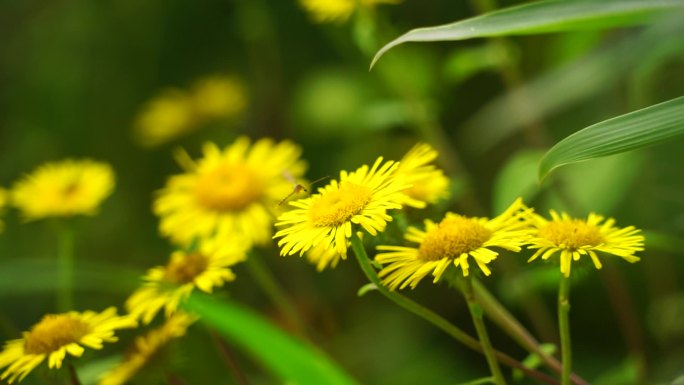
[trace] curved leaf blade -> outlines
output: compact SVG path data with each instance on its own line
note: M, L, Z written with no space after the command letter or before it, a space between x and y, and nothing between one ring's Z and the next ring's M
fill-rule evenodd
M189 299L186 307L195 313L201 315L201 320L214 328L222 335L246 351L261 362L287 383L297 385L318 385L322 384L339 385L358 385L358 383L314 348L280 330L261 317L246 308L234 303L216 300L206 295L199 295L193 294Z
M623 115L606 120L585 128L565 138L550 149L541 160L538 171L538 177L541 182L554 169L567 164L620 153L658 143L673 137L684 134L684 97L680 97Z
M583 29L598 29L641 24L649 21L652 17L684 6L684 0L605 0L601 1L591 0L545 0L507 8L449 24L414 29L383 46L376 54L370 66L372 68L382 55L395 46L408 42L453 41L470 39L474 38L559 32Z

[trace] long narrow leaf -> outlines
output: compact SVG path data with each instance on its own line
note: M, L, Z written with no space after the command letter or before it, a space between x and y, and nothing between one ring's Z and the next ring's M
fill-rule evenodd
M246 351L270 369L286 383L297 385L318 385L322 384L337 385L358 385L355 381L323 355L312 347L290 336L249 310L234 303L216 300L206 295L192 295L188 302L187 307L201 316L202 320L214 328L222 335Z
M654 144L676 136L684 134L684 96L639 110L604 121L585 128L569 136L554 146L545 154L540 163L538 173L539 180L543 180L552 170L563 165L624 152Z
M372 61L371 68L383 54L393 47L406 42L452 41L494 36L517 35L558 32L592 28L597 29L641 24L650 20L653 16L684 7L684 0L601 0L545 0L504 9L450 24L414 29L387 44L379 50Z

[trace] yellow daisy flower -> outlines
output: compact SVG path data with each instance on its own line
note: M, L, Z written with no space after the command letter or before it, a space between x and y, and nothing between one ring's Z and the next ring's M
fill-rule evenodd
M246 250L243 242L228 242L206 241L201 243L197 251L177 251L171 254L169 262L164 266L158 266L149 270L145 277L143 286L130 296L125 305L128 312L134 317L141 320L144 324L149 324L157 313L163 308L167 317L171 316L178 308L179 304L189 296L192 291L196 288L204 292L211 293L214 287L220 287L227 281L232 281L236 277L228 267L245 260L246 256Z
M300 255L319 244L326 250L334 252L341 258L346 258L348 242L353 230L351 224L358 224L373 236L384 230L387 222L393 218L385 213L389 209L399 209L406 196L401 192L409 186L394 178L393 174L398 166L396 162L388 161L383 164L383 160L380 156L370 169L366 164L351 173L344 171L340 172L340 181L334 180L326 186L318 189L318 193L289 203L296 208L281 215L275 226L285 226L285 228L277 232L274 238L281 238L277 244L282 247L280 255L292 255L300 251Z
M214 143L206 143L203 149L204 156L198 161L193 169L170 178L165 188L161 190L154 204L154 212L161 217L160 232L183 246L197 237L225 236L242 238L248 242L265 243L271 238L272 225L279 202L292 191L293 185L285 176L298 179L307 168L299 158L300 148L287 140L276 144L271 139L260 139L251 146L248 138L242 137L221 151Z
M4 208L7 203L7 195L8 195L6 190L2 188L0 188L0 214L2 214L4 210ZM4 224L5 223L0 220L0 232L2 232L4 228Z
M433 204L440 200L448 197L449 180L442 171L430 163L436 159L438 155L437 151L427 144L423 143L418 143L401 159L400 164L396 172L396 177L399 178L403 177L406 183L411 184L412 187L403 192L408 196L404 204L412 207L419 208L425 207L426 202Z
M401 0L300 0L301 5L310 15L313 20L318 23L335 22L342 22L347 20L354 12L359 7L372 8L378 4L397 4Z
M417 243L418 247L393 246L389 245L377 246L378 250L388 252L376 255L375 260L385 266L378 275L390 289L410 287L414 288L427 274L432 274L434 284L441 278L447 268L452 264L461 268L464 277L469 275L469 256L473 259L481 271L488 276L492 273L486 264L496 259L499 253L491 248L499 248L518 252L528 239L531 231L525 218L528 210L519 198L502 214L492 219L460 216L449 212L439 224L425 219L425 231L410 226L405 236L406 240Z
M87 215L95 215L102 201L111 194L114 187L114 174L112 169L108 164L89 160L66 160L59 162L50 162L39 167L30 174L15 183L10 193L10 202L20 210L26 220L35 220L47 217L66 217L80 214Z
M114 335L114 330L125 328L133 328L138 326L133 318L126 316L117 316L115 307L111 307L100 313L89 311L45 315L41 321L33 326L29 332L24 332L22 338L6 342L3 350L0 354L0 368L8 367L0 376L0 380L7 380L10 384L17 380L21 381L37 366L47 359L49 368L60 368L67 353L78 358L84 353L84 346L98 350L103 348L103 342L115 342L119 339Z
M197 319L185 313L177 312L172 316L160 327L149 331L146 335L137 337L131 350L127 352L124 361L102 376L99 383L101 385L121 385L125 384L137 374L140 370L158 360L159 355L167 344L174 339L184 336L188 327Z
M193 107L193 102L186 92L179 89L172 88L163 91L152 99L145 103L142 109L138 114L133 125L134 138L140 145L150 147L161 145L191 132L195 130L198 126L194 124Z
M191 89L190 94L194 112L198 118L210 120L234 116L243 110L247 104L246 93L243 85L236 80L229 77L217 75L201 79L196 82Z
M618 256L633 264L641 259L633 254L644 249L644 236L640 234L640 230L632 226L621 228L614 227L615 220L611 218L604 221L604 217L593 213L589 214L586 220L572 218L566 213L559 214L551 209L551 217L550 221L537 214L531 214L531 220L537 232L529 242L532 245L527 248L538 249L528 261L532 261L540 257L543 261L560 251L560 270L565 277L569 277L571 269L571 261L578 261L582 255L588 255L597 269L601 269L602 265L596 252L601 252Z

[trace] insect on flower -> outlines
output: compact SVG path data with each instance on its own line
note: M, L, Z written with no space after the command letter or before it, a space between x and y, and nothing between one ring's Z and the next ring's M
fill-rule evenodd
M283 176L291 182L294 186L293 191L281 200L278 204L279 207L284 203L290 198L294 195L299 193L303 191L308 193L310 191L305 187L297 182L288 171L283 171ZM323 180L330 177L328 176L324 176L310 183L309 187L313 186L314 184Z

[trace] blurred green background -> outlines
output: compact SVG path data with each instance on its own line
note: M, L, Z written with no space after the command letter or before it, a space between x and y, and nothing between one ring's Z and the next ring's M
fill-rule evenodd
M410 1L361 10L344 22L316 23L296 1L234 0L214 1L71 1L1 0L0 5L0 186L7 188L19 177L47 160L88 157L112 163L117 175L116 189L95 218L77 218L77 263L83 266L118 266L105 280L118 281L118 274L140 275L149 267L164 263L172 247L157 234L157 221L150 209L154 191L162 187L167 177L180 171L171 154L180 145L195 157L207 139L226 146L237 136L290 138L302 146L311 179L355 168L381 155L398 160L416 141L427 141L441 151L440 165L453 180L452 198L424 212L409 212L409 218L440 218L445 209L473 215L494 215L521 193L542 213L553 207L581 216L593 211L616 218L619 226L633 225L647 231L647 249L638 265L607 258L604 271L585 270L573 288L571 317L576 371L595 384L666 384L684 373L684 251L684 189L682 140L564 168L542 187L536 184L536 164L545 150L569 134L594 123L682 95L684 81L684 33L677 22L655 20L648 26L447 43L407 44L392 50L369 72L371 55L383 44L411 28L445 23L477 15L486 2ZM304 259L278 257L274 248L260 251L310 325L313 342L363 384L455 384L488 375L485 361L425 322L401 310L374 292L358 298L356 292L366 281L353 259L320 274ZM6 210L4 233L0 234L0 267L21 279L0 283L0 341L15 338L47 312L55 311L48 267L36 272L33 260L54 261L55 241L50 222L22 223L14 211ZM136 145L132 129L143 104L168 87L188 88L197 79L219 73L240 79L247 90L247 108L238 116L209 123L192 133L153 149ZM521 257L503 256L485 284L543 341L556 342L555 307L557 267L527 266ZM231 383L203 327L196 327L178 345L178 367L190 384ZM407 294L473 333L464 302L457 292L426 282ZM234 268L238 278L221 292L282 324L278 313L250 279L243 266ZM121 305L136 282L121 278L121 285L82 285L76 296L78 309ZM236 352L254 384L280 383L249 358ZM522 360L526 354L503 334L491 327L494 346ZM123 344L88 354L92 365L122 350ZM41 376L29 375L24 384L42 384ZM501 1L498 8L522 3ZM130 342L132 331L122 337Z

